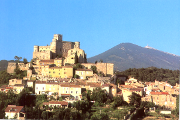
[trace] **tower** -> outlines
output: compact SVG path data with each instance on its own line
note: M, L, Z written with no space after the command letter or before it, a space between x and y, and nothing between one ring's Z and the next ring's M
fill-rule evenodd
M50 48L52 53L52 57L53 59L57 57L58 56L62 56L62 35L58 34L54 34L54 36L51 43Z
M74 48L80 48L80 42L75 42Z
M39 46L36 46L35 44L34 48L34 52L39 52Z

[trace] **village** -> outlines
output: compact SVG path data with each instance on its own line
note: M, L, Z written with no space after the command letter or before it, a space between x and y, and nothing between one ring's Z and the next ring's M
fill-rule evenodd
M155 82L142 82L132 77L128 76L116 76L114 73L114 63L105 63L102 61L97 61L94 63L88 63L87 61L86 54L84 50L80 49L80 42L70 42L62 40L62 35L58 34L55 34L50 45L44 46L34 46L33 56L32 61L26 64L22 63L14 62L9 62L7 70L8 73L13 74L14 70L18 68L23 71L27 71L27 76L23 77L23 79L10 79L8 85L4 85L0 87L0 91L7 93L10 89L16 94L20 94L24 88L32 88L35 92L30 94L38 96L43 94L47 96L48 102L42 102L43 106L55 107L61 107L68 108L68 105L81 100L83 98L82 94L90 90L91 92L97 88L104 90L109 98L117 97L118 96L122 96L124 101L130 104L130 96L135 93L141 96L141 101L145 101L152 102L156 105L163 106L168 109L172 110L176 109L176 98L179 94L179 84L172 86L167 82L155 80ZM5 115L9 118L13 118L17 113L17 119L26 119L26 114L23 108L24 106L9 105L5 110ZM124 81L124 84L116 84L116 81L118 78ZM93 103L97 101L91 101Z

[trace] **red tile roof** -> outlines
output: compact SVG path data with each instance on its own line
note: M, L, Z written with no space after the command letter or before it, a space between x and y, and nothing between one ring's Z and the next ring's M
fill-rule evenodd
M41 60L38 62L54 62L54 59L49 59L51 60Z
M13 112L17 113L21 111L23 108L23 106L9 105L8 106L5 110L5 112Z
M93 71L90 69L78 69L75 71Z
M152 92L149 94L154 95L169 95L169 93L167 92Z
M50 101L48 102L43 102L43 105L45 105L58 104L63 106L66 105L67 107L68 103L69 102L61 101Z

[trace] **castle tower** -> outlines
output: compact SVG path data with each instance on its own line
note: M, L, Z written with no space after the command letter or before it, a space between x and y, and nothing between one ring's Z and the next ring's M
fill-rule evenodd
M80 42L75 42L74 48L79 48L80 50Z
M57 42L56 38L53 38L50 46L50 49L52 53L52 59L56 58L56 40Z
M55 38L57 39L56 46L56 57L59 56L57 57L62 57L62 35L60 34L55 34L54 37Z
M39 46L34 46L34 52L39 52Z

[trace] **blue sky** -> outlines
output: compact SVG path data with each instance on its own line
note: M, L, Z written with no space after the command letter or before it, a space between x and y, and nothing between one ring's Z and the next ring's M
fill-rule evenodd
M73 41L71 42L79 41L82 49L86 52L88 58L97 55L121 43L129 42L143 47L147 45L160 50L178 55L180 55L180 21L180 0L108 0L110 1L102 0L48 0L50 1L42 0L28 0L30 1L21 0L17 1L13 0L1 0L0 7L0 60L13 60L15 55L32 60L33 47L34 45L45 46L51 42L54 34L63 34L63 41Z

